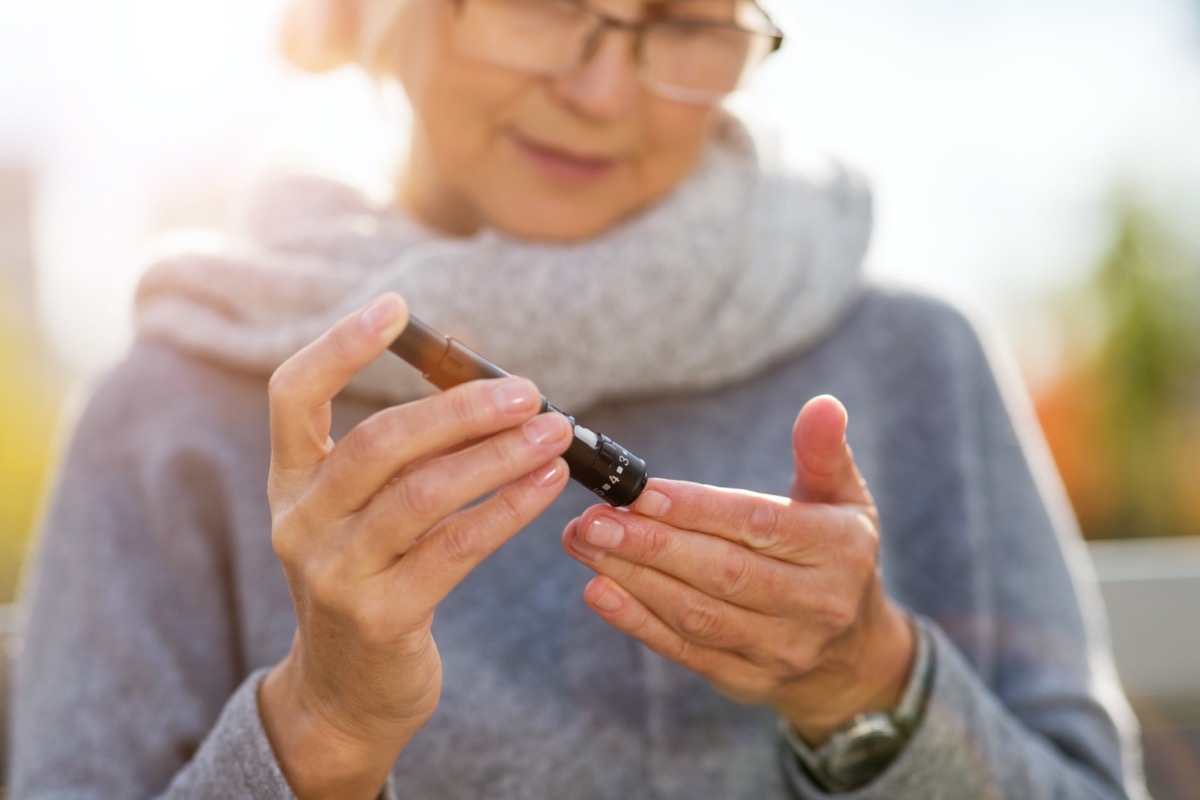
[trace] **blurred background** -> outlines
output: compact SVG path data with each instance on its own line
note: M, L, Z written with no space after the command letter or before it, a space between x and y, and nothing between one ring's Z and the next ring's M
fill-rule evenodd
M789 36L788 46L734 102L779 125L786 149L799 159L830 152L863 169L875 183L878 226L870 259L875 274L946 293L990 315L1015 351L1097 566L1113 626L1120 670L1142 717L1156 797L1194 797L1200 782L1200 639L1193 619L1200 607L1200 230L1200 0L992 0L968 4L949 0L778 0L772 5ZM356 75L341 72L315 79L290 73L273 50L281 0L0 0L0 602L11 602L69 396L119 356L130 337L130 303L147 239L161 229L220 223L229 197L267 163L310 160L351 177L368 174L390 149L380 117L395 117Z

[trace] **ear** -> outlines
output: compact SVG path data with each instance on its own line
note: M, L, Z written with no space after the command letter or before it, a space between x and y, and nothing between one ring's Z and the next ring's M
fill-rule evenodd
M330 71L357 60L361 17L361 0L291 0L285 12L280 33L281 50L290 63L304 71L317 73Z

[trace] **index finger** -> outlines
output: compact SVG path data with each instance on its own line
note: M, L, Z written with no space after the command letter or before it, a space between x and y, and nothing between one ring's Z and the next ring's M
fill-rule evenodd
M323 459L334 445L330 439L331 401L349 382L354 375L381 354L408 322L408 311L404 300L396 293L387 293L337 322L326 332L285 361L273 374L268 387L272 454L273 464L286 469L309 466Z
M738 489L716 487L684 481L651 478L640 496L630 507L631 511L681 529L707 533L742 544L754 550L778 557L794 555L795 546L783 540L781 518L795 504L791 499Z

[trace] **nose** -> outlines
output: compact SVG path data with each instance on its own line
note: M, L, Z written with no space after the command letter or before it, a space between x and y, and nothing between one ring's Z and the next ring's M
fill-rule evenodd
M636 36L633 32L608 28L598 33L599 39L576 67L551 79L553 90L558 98L582 115L601 121L608 121L628 115L635 107L640 89L636 48Z

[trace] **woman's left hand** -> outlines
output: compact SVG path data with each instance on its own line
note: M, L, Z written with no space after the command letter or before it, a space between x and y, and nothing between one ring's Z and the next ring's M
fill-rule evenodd
M845 440L847 413L838 400L825 395L809 401L799 413L792 435L796 470L789 498L654 478L628 512L596 505L566 526L562 543L569 554L599 574L585 587L584 600L602 618L659 654L703 675L718 692L738 702L772 706L807 742L818 743L859 712L894 708L903 692L914 653L914 633L905 613L885 595L878 567L879 522L877 510Z

